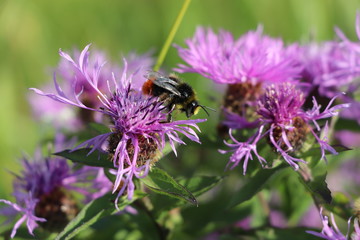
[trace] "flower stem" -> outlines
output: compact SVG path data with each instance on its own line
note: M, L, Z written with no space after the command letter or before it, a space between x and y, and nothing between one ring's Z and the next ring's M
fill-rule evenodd
M153 69L154 71L158 71L160 68L165 58L170 46L179 27L187 10L191 0L184 0L183 6L182 7L175 21L167 38L161 50L156 63Z
M141 200L138 200L133 203L140 209L144 211L144 212L149 218L153 223L158 233L158 238L159 240L163 240L167 239L167 231L158 223L153 215L146 206Z

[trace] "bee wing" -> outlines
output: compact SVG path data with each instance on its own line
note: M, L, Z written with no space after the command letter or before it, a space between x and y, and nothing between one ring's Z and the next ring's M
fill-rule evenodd
M158 78L157 78L152 82L156 85L167 90L172 93L176 95L181 96L181 93L177 90L176 86L180 85L179 84L178 82L166 77L160 77Z
M164 78L164 76L158 72L152 71L147 71L147 73L143 76L148 79Z

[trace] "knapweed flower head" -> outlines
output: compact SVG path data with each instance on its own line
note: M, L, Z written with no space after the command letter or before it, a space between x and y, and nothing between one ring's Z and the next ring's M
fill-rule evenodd
M78 129L86 123L94 121L101 122L101 115L84 109L77 111L67 105L54 101L43 101L41 96L33 94L29 96L29 101L32 107L35 116L45 122L52 123L55 127L73 130ZM56 75L60 77L62 85L62 91L71 96L73 89L77 92L82 91L81 100L87 107L98 108L100 103L97 100L97 93L88 83L84 75L67 59L63 55L63 52L60 50L61 59L57 67L54 71ZM142 55L132 52L125 56L128 60L128 70L134 72L133 79L136 84L140 85L145 71L152 67L154 62L150 52ZM112 73L119 75L123 70L123 66L115 64L112 62L108 62L103 66L98 78L98 88L101 90L107 89L107 81L112 78ZM103 63L108 60L107 55L102 51L94 49L91 55L87 56L87 74L90 74L97 69L99 64ZM74 50L72 54L74 59L79 59L81 55L80 51ZM47 91L53 91L53 87L50 83L42 88Z
M360 124L360 103L353 98L354 93L359 90L360 83L359 79L360 73L357 69L360 63L360 52L358 53L350 48L348 45L343 42L332 41L320 44L312 43L303 47L304 65L304 70L302 75L303 80L309 84L306 85L308 89L306 90L309 100L314 95L318 97L323 102L328 102L332 98L342 92L346 92L346 95L340 95L338 99L344 102L351 103L350 107L342 112L341 115L343 117L357 120Z
M231 33L223 30L220 30L218 35L214 33L212 29L206 29L202 27L197 28L194 38L186 40L188 49L177 46L180 57L190 66L179 64L178 72L195 72L200 74L207 78L212 79L214 82L222 84L250 83L255 84L264 81L272 83L287 81L292 80L298 77L301 70L297 61L294 49L296 45L285 47L282 39L277 39L264 35L262 26L259 26L257 30L249 32L235 40Z
M159 158L160 154L164 147L167 139L176 155L175 143L184 144L183 140L180 138L179 133L183 134L192 141L200 142L198 136L192 127L198 130L197 123L205 121L204 119L175 121L171 122L167 122L167 112L163 111L167 108L157 97L145 96L142 92L132 88L132 75L127 76L127 65L125 60L125 67L120 79L117 80L114 74L110 80L109 78L107 90L103 90L98 87L100 74L104 63L99 64L92 72L88 71L88 44L82 52L78 61L73 60L70 56L62 52L61 56L68 60L83 75L92 91L96 92L100 107L94 108L88 106L82 102L81 98L82 92L78 92L74 89L74 100L66 96L55 79L55 85L57 90L57 94L49 93L45 93L37 89L32 89L37 93L41 95L47 96L57 101L79 107L88 110L100 113L108 117L111 123L109 127L110 132L95 137L81 144L77 148L84 146L94 146L89 154L96 150L107 151L116 169L113 173L116 174L116 179L114 184L113 193L117 192L117 196L116 203L121 195L126 194L130 200L133 197L135 185L133 179L147 176L150 166L154 164ZM106 149L103 148L107 145Z
M13 238L21 224L26 221L26 223L29 233L33 235L33 230L39 225L49 231L57 231L62 229L71 219L75 217L79 210L76 200L73 198L72 193L77 192L84 196L87 201L97 198L110 191L112 187L112 183L104 176L101 180L98 177L102 170L94 167L73 168L65 159L58 157L52 157L42 156L40 149L36 152L34 159L30 160L24 156L21 162L24 170L19 174L15 174L15 179L13 183L13 195L16 199L16 203L1 199L0 202L7 204L9 206L0 209L1 213L9 218L8 222L16 217L19 213L23 216L16 222L12 231L11 236ZM92 181L94 181L99 184L95 185Z
M360 32L360 14L358 11L356 18L356 33L359 41L352 42L346 38L346 37L338 28L337 31L338 35L342 40L344 45L349 48L352 54L351 62L353 65L351 69L350 67L346 73L352 81L349 82L348 86L349 92L354 96L349 97L344 100L350 102L351 104L350 108L342 114L342 116L353 119L357 120L357 121L360 126L360 101L357 99L355 99L355 94L358 94L360 90Z
M177 46L180 57L189 65L180 64L177 71L182 72L195 72L220 84L227 84L227 89L224 95L223 107L225 120L220 124L229 127L234 127L229 125L228 118L242 118L241 121L244 122L245 126L252 125L253 115L256 104L256 100L261 96L264 86L274 83L279 83L289 81L296 81L300 76L302 68L297 58L298 45L294 44L286 47L282 40L278 38L274 38L264 35L262 26L259 26L257 30L248 32L236 40L231 33L223 30L219 30L219 34L215 34L212 29L198 28L193 38L186 40L187 48ZM237 128L243 128L244 124L240 124Z
M347 239L355 240L359 240L360 238L360 230L359 223L358 219L354 219L354 232L349 236L348 237L351 224L351 218L349 219L348 224L348 231L347 235L343 235L340 231L334 219L334 217L332 213L330 214L331 222L329 222L329 220L328 216L323 215L323 209L321 209L320 212L320 216L322 220L323 228L321 232L307 231L306 232L321 238L323 239L332 240L349 240Z
M360 85L359 77L360 75L360 68L359 70L360 62L360 14L358 11L356 18L356 22L355 26L356 32L358 39L358 41L354 42L350 41L340 29L336 28L336 31L338 36L342 41L341 43L348 52L348 56L350 60L347 63L348 65L344 67L343 71L339 73L336 74L342 76L343 75L344 77L348 76L349 78L349 83L350 81L349 87L348 87L351 92L358 89ZM344 68L349 67L346 69Z
M304 69L302 73L302 80L309 84L309 92L317 91L320 96L331 98L343 91L348 92L351 90L350 85L355 79L356 76L353 70L356 66L356 62L354 61L356 57L355 53L348 48L345 44L337 41L328 41L330 42L318 43L310 43L303 46L299 52L304 65Z
M352 42L337 28L336 30L337 34L341 41L331 41L323 43L311 43L302 47L301 53L304 69L302 75L303 81L310 83L309 94L316 95L330 99L342 92L348 93L338 98L344 102L352 103L348 110L342 112L341 116L354 119L360 123L360 103L354 99L354 95L360 88L360 44L357 42ZM358 13L356 23L356 31L360 40L360 15Z
M348 104L343 104L331 107L331 105L335 99L334 97L322 113L319 106L314 97L313 101L314 107L310 110L305 112L302 108L304 101L304 96L302 92L296 89L294 85L290 83L284 83L276 85L271 85L267 87L263 96L258 100L257 111L259 118L259 126L255 134L245 142L238 142L232 135L231 128L229 132L233 143L224 142L227 146L231 147L234 152L230 158L229 164L233 164L231 168L233 168L243 161L243 172L245 175L248 161L253 159L253 154L257 157L263 166L267 161L257 153L257 144L261 139L266 138L274 150L281 155L286 162L296 170L299 168L297 162L306 162L293 156L302 147L303 143L310 133L315 138L321 149L321 157L326 160L325 151L337 154L334 148L329 145L327 137L328 127L327 122L322 130L316 120L318 120L331 117L338 114L337 110L348 107ZM315 125L315 129L311 126L311 122ZM229 152L221 150L221 153ZM318 132L322 132L320 137Z

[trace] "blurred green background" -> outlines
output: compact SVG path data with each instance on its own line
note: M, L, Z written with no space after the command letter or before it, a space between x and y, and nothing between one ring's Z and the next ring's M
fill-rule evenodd
M20 168L18 161L23 152L31 154L44 133L41 126L33 120L30 107L27 101L28 94L34 94L27 89L31 87L39 87L44 83L51 80L51 74L46 70L57 65L59 60L58 49L70 50L76 47L81 49L89 43L109 53L118 62L120 54L136 50L139 54L154 48L158 54L183 2L179 0L136 0L109 1L85 0L81 1L71 0L52 1L44 0L1 0L0 5L0 113L0 154L1 158L0 177L0 198L10 198L12 177L7 170L18 172ZM208 0L193 0L177 33L174 42L183 46L184 39L192 36L196 27L200 25L209 26L215 29L223 28L232 31L236 37L255 28L260 23L264 24L265 33L277 37L283 37L286 42L303 41L312 38L318 40L331 40L335 35L333 29L335 25L341 28L350 39L355 39L355 20L356 10L360 8L360 0L236 0L230 1ZM176 49L171 48L163 65L170 69L180 62ZM208 97L201 85L208 82L203 79L196 82L199 77L193 75L188 80L198 92L201 98ZM210 130L214 126L209 123L201 126L203 132ZM216 121L216 116L212 115L213 121ZM225 167L226 162L220 164Z

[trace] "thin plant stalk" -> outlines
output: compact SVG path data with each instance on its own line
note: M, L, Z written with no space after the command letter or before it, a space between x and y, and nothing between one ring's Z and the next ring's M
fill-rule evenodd
M160 68L165 58L170 46L179 27L187 10L191 0L185 0L181 9L174 23L166 40L161 50L156 63L153 69L154 71L158 71Z

